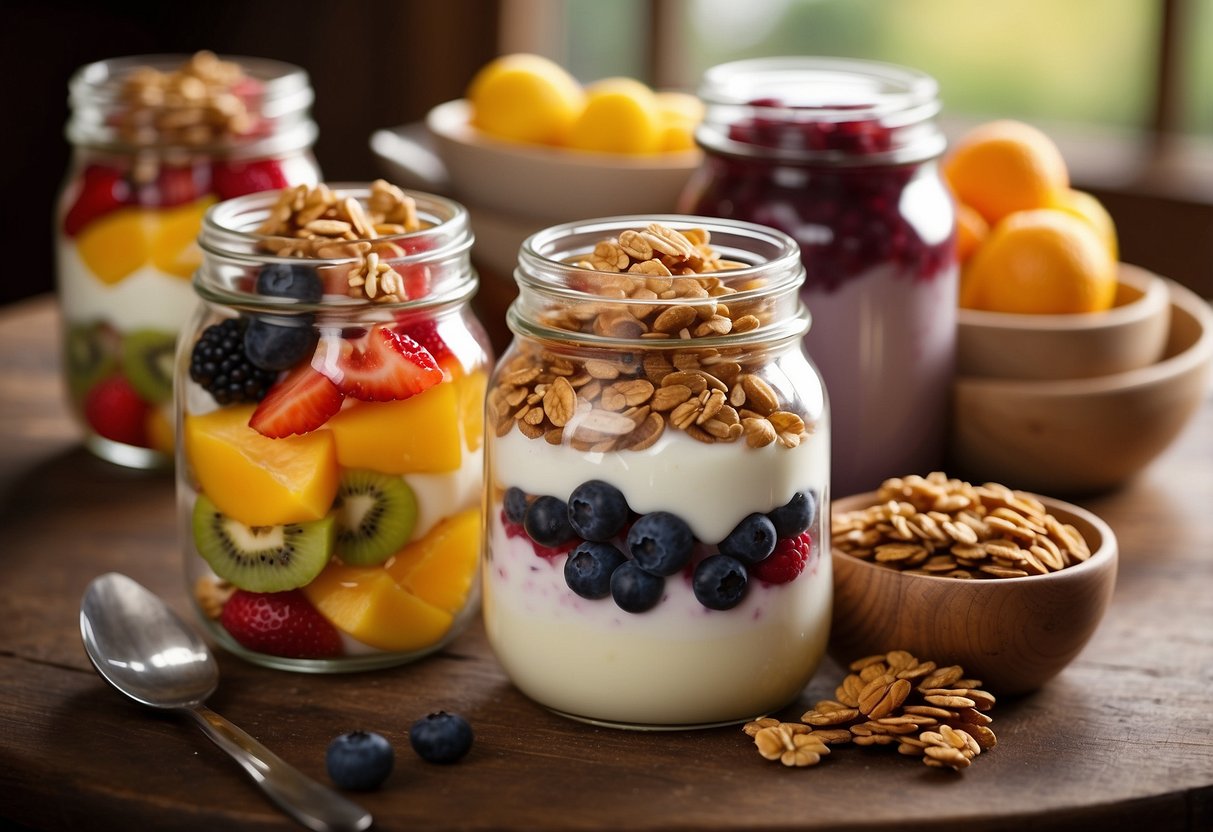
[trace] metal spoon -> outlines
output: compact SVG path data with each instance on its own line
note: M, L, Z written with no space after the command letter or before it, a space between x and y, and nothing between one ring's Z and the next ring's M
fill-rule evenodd
M219 677L217 664L203 640L155 595L125 575L110 572L93 580L82 599L80 623L85 650L99 674L119 691L146 706L188 712L213 742L232 756L277 805L305 827L320 832L368 829L373 817L364 809L311 779L265 748L261 743L202 704L217 688Z

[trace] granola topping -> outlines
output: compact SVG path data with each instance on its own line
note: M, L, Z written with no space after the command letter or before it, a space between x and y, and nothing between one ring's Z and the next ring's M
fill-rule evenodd
M902 649L853 661L849 673L837 687L834 700L822 700L801 716L801 723L785 723L767 716L746 724L742 730L753 738L762 757L791 766L813 765L820 761L820 747L850 743L861 746L893 746L904 756L920 757L928 767L966 769L978 755L998 744L986 713L996 704L993 695L982 689L979 680L966 679L960 666L938 668L935 662L921 661Z
M866 509L836 514L832 520L832 544L841 551L885 567L912 573L967 579L1013 578L1047 574L1087 560L1092 553L1078 530L1047 513L1041 501L1030 495L993 482L975 486L935 471L925 477L915 475L885 480L878 491L878 503Z
M138 67L124 79L121 94L126 106L119 118L118 128L123 140L136 145L161 143L200 146L249 133L253 126L253 119L244 100L232 91L245 77L243 70L234 62L220 60L214 53L204 50L194 54L178 69L166 73L149 66Z
M745 441L750 447L796 447L814 429L761 374L764 360L737 347L695 345L695 340L754 330L772 316L764 301L751 298L731 304L726 299L745 290L761 288L762 280L727 285L716 273L746 266L723 258L709 244L709 232L703 229L678 230L655 223L597 243L589 254L569 262L577 268L573 288L599 298L540 313L540 322L553 329L637 341L637 351L581 359L525 345L498 375L497 385L488 393L489 416L498 437L516 428L529 437L560 443L567 438L577 450L640 450L653 444L668 427L704 443ZM685 346L658 348L657 340L685 342Z

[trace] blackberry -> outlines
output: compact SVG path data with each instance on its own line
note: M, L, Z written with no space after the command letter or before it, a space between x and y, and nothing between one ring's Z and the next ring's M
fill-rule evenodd
M209 392L220 405L261 401L277 378L278 373L259 368L250 361L244 350L244 335L248 325L247 320L242 318L230 318L206 328L194 346L190 362L190 378Z

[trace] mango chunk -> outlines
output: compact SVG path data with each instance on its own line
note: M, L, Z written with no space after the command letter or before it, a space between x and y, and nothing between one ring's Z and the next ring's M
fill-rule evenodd
M304 593L321 614L337 628L365 644L382 650L404 652L427 648L441 640L450 629L453 619L451 614L432 605L401 588L386 571L377 567L352 567L332 562L317 578L303 588Z
M161 211L157 227L151 241L151 258L154 265L163 272L187 279L191 277L201 263L202 253L196 241L205 211L216 202L215 196L208 196L193 203Z
M386 570L400 586L429 603L454 614L464 607L475 576L480 554L481 518L479 508L474 508L459 513L440 522L424 537L408 545L387 562Z
M476 371L455 379L454 383L458 389L464 439L468 452L475 452L482 446L484 435L484 405L487 383L487 377L484 372Z
M459 468L462 458L462 441L460 429L461 406L455 384L445 381L421 393L404 400L389 402L358 402L346 407L324 425L335 437L337 458L341 466L393 474L450 472Z
M201 489L223 514L251 526L265 526L318 520L329 512L340 482L334 435L324 429L281 439L268 439L248 426L254 405L223 408L204 415L186 417L184 423L186 459Z
M143 266L149 259L151 237L155 230L155 219L150 212L140 208L126 207L114 211L87 225L79 234L76 241L77 251L82 260L97 279L108 285L116 284Z

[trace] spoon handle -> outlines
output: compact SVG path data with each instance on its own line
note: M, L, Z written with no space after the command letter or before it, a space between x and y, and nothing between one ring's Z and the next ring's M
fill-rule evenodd
M317 832L361 832L372 824L372 816L364 809L310 778L272 752L250 735L204 705L197 705L186 709L212 741L238 762L274 803L304 826Z

